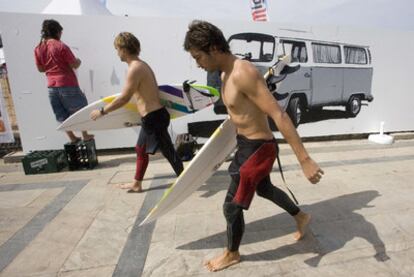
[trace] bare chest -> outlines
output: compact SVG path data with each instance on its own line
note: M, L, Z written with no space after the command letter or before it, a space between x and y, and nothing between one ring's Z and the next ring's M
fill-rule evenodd
M222 95L223 101L227 108L231 110L237 110L239 106L240 107L242 100L243 94L237 90L237 87L229 80L223 82L222 93Z

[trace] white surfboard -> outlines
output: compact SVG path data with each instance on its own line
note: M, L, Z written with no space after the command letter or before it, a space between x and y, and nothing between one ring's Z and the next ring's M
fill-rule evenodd
M99 109L107 104L112 102L119 94L115 94L101 99L90 104L75 113L65 120L57 129L64 131L103 130L130 127L140 125L141 121L137 111L135 97L131 97L130 101L122 107L114 111L95 121L90 119L90 113L94 110ZM172 119L183 116L205 108L213 104L219 97L219 93L215 88L207 86L194 84L189 84L184 91L183 85L165 85L159 86L160 96L161 102L168 110ZM213 96L208 97L207 95Z
M236 128L230 119L226 119L215 131L176 180L171 187L167 189L161 199L140 224L140 226L158 219L176 207L181 203L202 185L216 170L233 150L236 146ZM285 66L289 64L290 60L290 56L288 55L283 57L265 74L264 78L267 78L271 75L279 75Z
M236 129L233 123L227 118L215 131L196 155L186 167L170 188L165 191L163 196L156 206L152 209L146 218L142 221L140 225L148 223L155 220L170 211L181 203L204 183L217 169L234 149L236 145Z

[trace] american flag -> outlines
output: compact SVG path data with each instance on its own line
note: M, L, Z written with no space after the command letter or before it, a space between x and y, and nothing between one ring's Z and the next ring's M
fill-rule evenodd
M267 10L267 5L266 0L250 0L251 9L252 13L252 17L254 21L268 21Z

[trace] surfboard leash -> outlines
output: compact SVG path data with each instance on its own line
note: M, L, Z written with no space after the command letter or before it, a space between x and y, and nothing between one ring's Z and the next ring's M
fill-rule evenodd
M278 153L277 156L277 160L279 168L280 173L284 184L284 186L288 191L296 204L299 205L299 203L296 198L292 191L289 188L287 184L284 176L283 171L280 160L279 155Z

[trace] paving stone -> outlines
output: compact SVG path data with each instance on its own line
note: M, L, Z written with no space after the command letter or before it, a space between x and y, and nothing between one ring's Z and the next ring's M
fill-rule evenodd
M112 186L117 183L130 182L135 170L135 154L103 156L98 167L93 170L27 176L20 171L0 170L0 263L6 261L6 267L0 272L0 276L68 276L212 276L201 264L222 252L226 244L226 223L221 209L230 179L227 173L229 162L225 162L209 180L180 205L155 223L138 227L139 223L156 203L175 176L168 162L161 157L152 158L143 184L144 192L139 194L129 194ZM269 201L255 196L249 210L244 212L246 225L245 232L240 249L242 262L214 275L219 276L399 276L414 276L414 233L412 196L414 192L414 140L398 141L389 146L371 144L367 140L306 142L307 149L326 172L320 184L312 185L303 176L296 159L288 145L280 144L283 168L287 183L298 199L302 210L313 216L304 240L295 243L292 236L296 229L295 222L290 215ZM37 232L35 236L21 237L24 248L9 263L2 249L12 249L10 243L21 230ZM50 218L47 212L40 217L49 220L44 224L30 225L50 204L67 200ZM284 190L276 164L270 176L273 183ZM77 190L68 183L87 182ZM62 197L70 191L72 195L69 200ZM47 183L55 183L51 188Z

